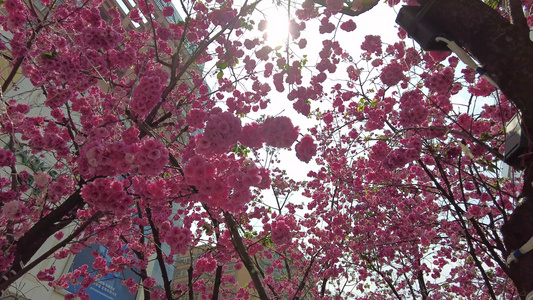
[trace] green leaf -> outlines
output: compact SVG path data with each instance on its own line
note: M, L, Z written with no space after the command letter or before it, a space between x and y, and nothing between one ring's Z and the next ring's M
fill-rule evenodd
M222 79L224 75L223 71L219 71L221 72L218 72L217 77L217 79Z
M42 53L42 57L46 59L53 59L57 57L57 52L55 51L46 51Z
M228 67L228 62L222 62L220 61L216 63L216 67L222 70Z

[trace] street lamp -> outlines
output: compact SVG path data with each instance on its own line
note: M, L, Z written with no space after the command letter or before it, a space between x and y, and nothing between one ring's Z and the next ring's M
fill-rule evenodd
M514 167L516 169L521 169L523 168L520 163L521 161L521 156L528 150L529 144L528 136L524 130L520 120L520 116L517 114L507 123L506 128L505 150L504 157L504 162L510 166Z
M400 10L396 19L396 23L404 29L410 37L414 39L425 51L450 51L446 43L435 40L439 37L447 37L451 39L442 28L438 24L427 18L426 13L432 4L428 4L424 6L403 6Z

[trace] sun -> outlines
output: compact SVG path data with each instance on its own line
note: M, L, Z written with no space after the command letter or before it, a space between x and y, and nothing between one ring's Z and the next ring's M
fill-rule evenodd
M272 47L282 46L286 44L289 37L289 22L286 15L282 14L270 14L266 22L266 27L264 31L264 36L266 43Z

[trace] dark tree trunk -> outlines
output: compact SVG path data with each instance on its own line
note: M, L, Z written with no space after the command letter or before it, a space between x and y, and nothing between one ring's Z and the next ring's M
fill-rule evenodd
M503 92L516 106L521 112L524 118L524 124L529 128L533 128L533 100L531 96L533 92L533 43L529 39L529 32L518 24L514 25L504 18L497 12L479 0L436 0L427 14L429 18L442 25L448 33L478 60L489 76L493 78Z
M522 115L523 124L529 134L533 128L533 44L529 39L529 34L522 11L516 11L517 4L520 9L520 4L513 0L515 9L513 13L514 25L480 0L418 0L423 6L433 3L427 14L428 18L438 23L480 63L487 73L498 85L501 90L516 107ZM524 159L522 163L525 170L523 196L525 200L523 205L519 206L513 213L502 229L506 251L505 256L517 249L530 239L533 234L533 189L531 184L533 180L533 159ZM528 253L521 258L518 263L513 263L506 271L515 284L522 298L533 289L533 253Z
M13 247L16 252L12 266L8 271L4 273L0 279L0 286L3 286L11 277L16 276L20 277L19 273L41 247L48 238L71 223L75 216L76 211L85 205L81 197L79 188L63 203L47 215L41 219L28 231L18 240L14 243ZM0 296L4 289L0 288Z

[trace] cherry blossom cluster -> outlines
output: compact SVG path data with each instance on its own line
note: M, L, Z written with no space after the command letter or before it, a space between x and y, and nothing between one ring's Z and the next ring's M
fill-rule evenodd
M69 293L65 295L65 299L69 300L78 298L88 300L89 296L85 291L85 289L88 289L96 280L90 272L89 270L89 266L86 264L80 267L72 272L60 276L60 278L54 281L49 282L48 286L58 289L65 289L71 284L80 284L81 288L75 293Z
M138 168L140 173L150 176L155 176L161 172L164 167L169 161L168 150L163 143L154 139L144 139L140 142L138 151L135 155L134 161Z
M392 150L387 156L383 163L384 169L391 170L405 166L408 163L416 160L420 158L421 151L422 147L422 140L418 137L414 137L400 141L406 147Z
M247 203L253 198L250 192L250 187L257 187L261 189L268 189L270 186L270 181L269 172L264 168L260 168L250 159L243 158L237 161L237 164L229 168L227 173L227 185L233 189L233 193L228 202L224 207L229 210L235 212L242 211Z
M13 200L6 203L3 203L3 207L2 207L0 216L8 220L18 220L22 218L30 212L30 210L26 207L22 201L14 200Z
M196 188L202 196L199 200L212 206L220 207L233 212L243 210L252 197L250 187L254 186L263 189L270 187L269 173L263 168L258 168L252 160L244 159L230 163L230 160L221 157L212 163L198 154L189 159L184 169L186 182Z
M308 163L317 152L317 146L314 142L313 138L309 135L305 135L295 147L296 153L297 158L304 162Z
M168 17L172 16L174 13L174 9L170 6L165 6L162 11L163 15L163 16Z
M327 15L320 20L321 24L319 27L319 33L323 34L325 33L329 33L333 32L336 28L336 26L332 23L329 20L329 16Z
M233 91L232 96L226 99L226 104L228 107L228 111L238 114L244 114L257 111L265 108L268 102L263 98L271 89L270 85L265 83L260 83L259 81L255 81L252 85L252 91L241 92L237 90ZM247 60L246 57L244 61L250 68L254 64L254 60ZM254 72L252 69L252 73Z
M10 151L4 149L0 149L0 167L10 166L15 163L16 159L14 154Z
M483 107L483 112L480 114L483 118L495 120L501 120L503 123L507 123L516 114L516 110L514 106L509 101L503 100L497 105L491 105L485 104Z
M204 133L198 137L196 152L204 154L220 154L225 152L232 148L236 143L240 136L242 131L242 126L239 118L228 112L220 112L211 115L208 119Z
M266 145L276 147L282 148L286 148L291 147L296 140L298 136L299 128L294 126L291 121L288 117L278 117L276 118L270 118L265 121L262 125L262 134L264 138Z
M113 30L109 27L105 28L87 27L80 33L79 37L81 40L82 44L88 48L97 50L101 49L105 51L115 48L118 43L122 41L122 35Z
M182 227L173 226L170 228L164 228L163 236L166 243L170 246L172 254L185 254L189 249L189 245L192 240L192 232L188 228Z
M127 280L125 280L121 283L125 286L129 288L129 292L132 294L134 294L137 292L139 285L135 280L134 278L130 278Z
M186 120L188 125L195 128L199 129L203 129L205 125L204 124L207 114L204 110L198 109L194 108L196 109L192 109L187 113Z
M107 143L102 140L95 140L86 144L81 148L79 162L79 171L85 178L89 178L100 175L103 176L110 176L118 174L118 170L130 169L134 162L134 153L136 153L139 148L134 145L127 145L121 142L113 143Z
M424 123L428 115L428 110L423 104L423 94L417 90L415 90L406 92L401 96L400 101L400 124L407 128L419 125Z
M286 216L277 216L270 226L271 230L271 238L274 243L281 245L285 245L290 243L292 239L292 231L297 228L296 220L292 217Z
M405 79L405 77L403 73L403 69L401 65L395 61L392 61L384 67L383 68L381 72L380 78L383 83L384 84L388 86L393 86L397 84L401 81Z
M217 267L217 261L210 255L206 255L199 258L196 262L195 267L195 271L201 274L202 273L209 273L214 271Z
M454 79L454 70L450 67L444 68L440 71L434 74L429 78L425 82L426 87L435 92L443 95L447 94L450 90L452 86Z
M372 54L379 56L382 54L382 45L381 38L380 36L372 35L366 35L364 41L361 45L361 49L365 51L369 57Z
M64 196L72 194L74 192L75 180L70 176L64 174L60 174L62 175L57 176L53 182L49 185L47 193L47 197L49 198L50 203L57 203L62 200Z
M134 89L131 104L131 111L140 118L143 118L147 116L159 101L161 101L161 96L169 75L164 71L159 69L148 72L142 77L138 85Z
M214 176L216 171L214 164L207 161L200 155L195 155L187 161L187 163L184 169L185 174L187 183L196 186L200 186L210 178Z
M124 141L129 143L98 140L96 139L84 145L80 152L79 171L85 178L89 178L100 175L107 176L115 176L136 167L140 173L151 176L154 176L160 173L169 161L168 150L163 143L153 139L144 139L140 142L136 142L138 139L136 135L131 136L138 130L131 130L123 132Z
M141 198L150 200L154 205L157 203L163 203L167 200L170 195L169 186L165 180L161 179L156 179L152 181L145 180L142 176L136 176L132 178L132 183L133 189L137 195L141 196Z
M136 58L137 54L135 50L135 49L130 48L126 48L126 49L118 51L119 50L113 49L112 49L108 51L109 58L112 63L113 64L120 68L127 68L131 66L134 62Z
M7 24L12 26L16 28L23 25L27 20L25 16L26 12L27 14L27 9L23 2L19 0L9 0L5 2L4 6L8 14L7 20Z
M81 191L81 195L85 202L91 205L95 208L102 211L109 211L119 216L121 216L127 213L134 202L132 197L126 193L123 185L125 181L119 181L107 178L98 178L91 182L90 182L83 187Z
M354 31L356 28L357 27L355 22L351 19L347 21L346 21L341 24L340 28L345 31L350 32Z
M69 82L69 89L65 89L62 93L66 93L68 100L73 96L69 95L71 89L78 91L82 91L86 90L90 82L87 78L71 60L69 55L62 54L58 54L57 50L45 51L45 54L41 54L40 61L40 67L30 66L25 70L25 76L29 78L34 85L39 86L41 85L48 86L52 83L63 82ZM55 101L51 99L50 107L59 107L67 101L61 102L61 97L57 98ZM54 87L48 87L48 88L52 94L57 94ZM58 45L63 41L57 41Z
M52 108L57 108L62 106L68 101L75 97L74 91L73 91L69 89L65 89L53 88L53 87L47 89L47 99L45 103L47 105Z
M480 77L475 86L469 86L468 91L474 95L479 96L487 96L496 91L496 89L490 82L485 79L485 77Z
M53 267L43 270L39 271L37 275L37 278L42 281L52 281L55 279L53 275L55 273L56 269L56 268L54 265Z
M322 49L319 53L321 60L317 65L317 70L322 73L318 75L322 78L318 81L323 82L326 78L325 71L328 71L328 73L335 73L337 69L337 66L340 62L341 58L345 58L346 56L341 47L339 42L337 41L324 40L322 43Z

